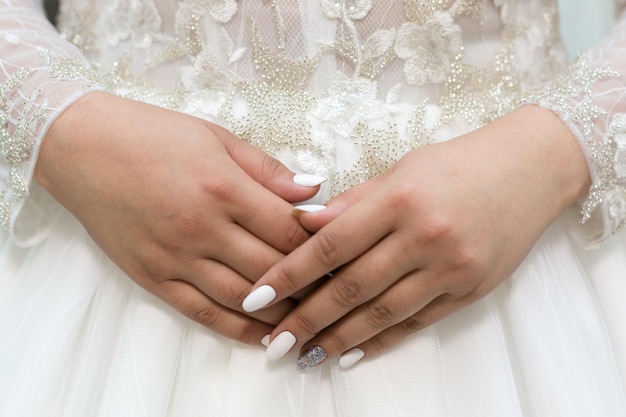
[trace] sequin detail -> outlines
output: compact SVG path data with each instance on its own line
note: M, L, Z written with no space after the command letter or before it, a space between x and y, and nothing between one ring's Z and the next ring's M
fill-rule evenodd
M318 346L311 346L297 360L297 366L303 370L307 368L315 367L324 361L327 357L327 353L322 347Z

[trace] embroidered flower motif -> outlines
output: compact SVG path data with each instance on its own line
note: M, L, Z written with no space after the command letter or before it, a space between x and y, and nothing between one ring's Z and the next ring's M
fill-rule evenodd
M444 82L456 55L460 53L462 47L461 30L459 26L455 24L453 17L449 14L444 12L435 12L432 19L422 26L412 22L406 23L398 30L395 48L397 55L405 60L404 72L408 83L414 85L422 85L428 83L440 83Z
M624 217L626 214L626 190L622 187L616 187L606 192L606 196L608 207L608 212L611 219L615 221L621 221L615 225L617 229L622 226L624 221Z
M326 16L332 19L338 19L346 17L352 20L359 20L364 18L368 14L372 7L372 0L322 0L321 2L322 8Z
M227 23L236 13L238 7L235 0L189 0L185 2L198 12L206 11L214 20L220 23Z
M185 66L181 68L181 77L183 84L188 91L196 91L200 89L214 89L224 91L230 87L233 76L228 70L220 66L216 57L213 51L206 49L194 58L194 64L189 66Z
M325 129L321 128L313 128L310 133L310 146L300 148L295 150L294 155L294 167L303 172L310 173L328 178L332 176L335 163L336 153L336 142L331 133Z
M609 215L612 220L623 223L626 216L626 190L624 186L626 182L626 114L619 113L614 116L609 129L609 138L615 148L613 158L613 168L615 176L615 180L611 187L606 193Z
M612 138L615 144L616 148L614 159L614 168L618 181L626 181L626 114L621 113L614 116L610 129L611 127Z
M383 71L387 64L395 58L393 47L396 33L395 29L386 30L382 29L375 32L367 39L362 48L360 74L373 79L381 72Z
M345 137L349 136L357 125L364 120L374 120L383 116L384 112L381 106L381 101L377 100L377 82L364 78L347 79L342 77L334 82L330 89L331 93L326 97L319 100L313 111L313 115L323 121L329 122L335 132Z
M135 0L118 0L107 12L108 16L106 26L108 34L107 40L110 45L117 45L119 42L131 39L134 45L140 48L145 49L151 46L154 39L160 31L161 25L161 20L157 10L151 1Z

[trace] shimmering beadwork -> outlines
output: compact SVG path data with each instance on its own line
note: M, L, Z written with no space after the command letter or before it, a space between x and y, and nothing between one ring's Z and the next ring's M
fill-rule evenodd
M170 4L169 21L161 16L164 6L151 0L143 0L82 3L66 0L59 19L61 35L81 49L94 63L92 69L73 61L49 60L50 74L54 80L79 78L119 95L186 112L228 126L234 133L276 157L289 160L293 169L330 178L323 190L327 199L357 184L380 175L411 150L484 125L514 109L530 91L566 68L566 57L559 39L556 0L536 0L532 10L519 0L493 0L492 6L481 0L402 0L402 6L369 0L313 0L320 3L297 9L295 1L182 0ZM583 208L584 219L611 194L613 223L622 223L622 205L615 179L615 145L587 141L602 181L595 183ZM487 34L494 41L478 61L473 54L471 40L494 18L498 19L499 34ZM568 94L566 80L556 83L533 98L559 103ZM300 29L314 21L332 28L330 37L308 38ZM587 99L576 110L575 116L586 130L597 108ZM17 201L25 197L24 181L16 177L2 184L4 196L11 192ZM11 151L32 146L26 139L4 132L2 145ZM14 203L8 206L5 198L0 214L6 218ZM616 75L594 71L593 77ZM590 86L580 82L575 84L586 90ZM304 16L304 9L319 16ZM347 149L353 156L343 159Z

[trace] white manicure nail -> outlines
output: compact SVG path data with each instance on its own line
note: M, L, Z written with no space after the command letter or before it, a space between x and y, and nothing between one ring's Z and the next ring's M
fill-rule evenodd
M271 361L276 361L283 357L296 343L296 339L294 335L288 331L284 331L277 336L271 343L268 347L266 351L267 358Z
M242 306L245 312L253 312L258 310L264 307L272 301L276 296L276 292L270 285L264 285L259 287L249 294L244 300Z
M303 174L298 174L293 177L293 181L298 185L304 186L311 187L317 186L326 181L326 178L319 176L315 175Z
M270 343L270 339L271 335L269 333L262 338L260 343L264 346L267 347L268 347Z
M342 355L339 360L339 366L342 368L349 368L355 364L363 358L365 354L364 351L358 348L355 348L347 352Z
M319 205L309 204L307 205L299 205L294 207L294 210L299 210L305 212L312 213L320 211L325 209L327 207L323 205Z

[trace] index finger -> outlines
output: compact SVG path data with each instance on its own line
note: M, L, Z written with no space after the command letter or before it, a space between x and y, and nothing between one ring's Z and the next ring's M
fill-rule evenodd
M385 207L375 203L375 199L366 199L348 209L332 221L311 238L272 267L259 279L248 296L244 300L242 306L246 312L253 312L272 304L285 298L361 255L386 236L391 230L393 216L384 216ZM367 224L363 219L381 219L381 221Z

